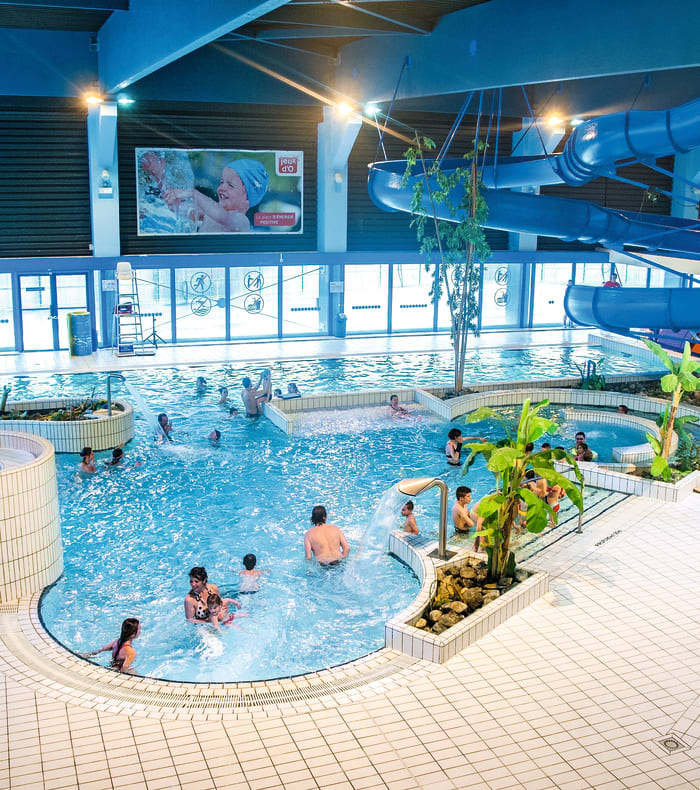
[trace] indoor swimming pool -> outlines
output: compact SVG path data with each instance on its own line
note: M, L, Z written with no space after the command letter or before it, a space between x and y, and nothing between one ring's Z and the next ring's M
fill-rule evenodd
M48 630L64 645L79 653L97 649L115 638L124 617L138 617L143 629L137 643L136 673L184 681L245 681L293 675L332 666L364 655L384 645L384 623L412 601L420 585L411 570L384 552L356 551L382 494L404 477L440 476L449 484L451 502L457 485L469 484L476 500L490 491L494 480L479 460L466 477L446 464L443 451L449 424L413 405L410 419L392 420L386 406L305 415L290 438L266 421L229 416L229 403L240 407L236 369L221 367L129 371L126 375L153 413L167 412L174 424L173 444L155 445L149 424L137 411L135 439L126 447L126 470L103 470L108 453L98 453L99 474L82 478L76 475L77 456L56 456L65 554L65 574L43 597L41 613ZM211 582L236 599L242 557L251 551L265 572L260 592L240 597L245 616L217 633L210 626L186 625L182 608L191 566L206 566ZM325 504L330 520L343 528L353 550L345 567L322 569L304 560L303 539L313 504ZM103 387L104 374L24 376L12 381L12 398L89 394L96 383ZM437 538L438 493L416 499L416 517L422 534ZM286 363L279 369L310 390L312 370L329 370L321 363ZM413 384L418 376L432 378L429 361L421 360L407 373L408 354L393 363L394 374ZM500 426L490 421L462 429L494 440L500 437ZM349 364L371 362L377 382L377 359L331 361L348 376ZM198 375L208 376L209 389L197 394L194 381ZM218 404L220 384L231 386L230 402ZM348 389L351 382L336 380L318 389ZM133 400L123 385L115 384L114 397ZM572 446L573 432L551 442ZM207 437L215 427L223 433L215 445ZM504 410L514 419L518 410Z

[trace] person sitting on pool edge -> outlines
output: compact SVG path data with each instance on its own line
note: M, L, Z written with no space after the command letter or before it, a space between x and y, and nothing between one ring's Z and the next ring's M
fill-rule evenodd
M256 417L263 413L263 404L272 398L271 374L269 369L263 370L255 387L253 387L250 377L246 377L242 380L243 388L241 394L241 398L245 407L247 417Z
M350 554L350 547L341 529L335 525L327 523L327 512L324 506L318 505L313 507L311 516L312 528L307 531L304 538L305 555L306 561L315 558L322 566L337 565Z
M205 568L201 566L194 566L189 573L190 589L184 600L184 607L187 622L194 623L204 623L209 621L210 613L207 605L207 601L210 594L214 593L220 596L218 586L208 582L208 576Z

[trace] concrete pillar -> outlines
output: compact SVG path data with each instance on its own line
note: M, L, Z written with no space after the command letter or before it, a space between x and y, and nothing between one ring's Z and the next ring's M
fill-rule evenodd
M672 190L674 194L682 195L693 201L692 205L676 199L672 199L671 215L675 217L698 220L697 204L700 199L700 187L695 189L679 178L674 177ZM684 154L676 154L674 158L674 173L685 179L692 181L700 185L700 149L694 149Z
M317 242L319 252L343 252L347 250L347 161L362 124L362 117L359 113L342 114L332 107L324 107L324 121L318 125L317 156L318 177ZM343 293L336 291L344 281L344 267L340 265L327 266L319 283L319 306L321 316L328 316L329 334L339 334L337 316L342 313L344 304ZM334 293L330 292L330 282L334 282Z
M88 140L92 242L93 257L119 256L120 252L118 173L117 140L117 102L105 102L101 104L89 105L87 122Z
M543 145L547 153L552 153L564 135L565 129L563 125L551 126L541 120L531 124L532 118L523 118L521 130L513 134L512 145L515 156L535 156L544 154ZM509 249L516 251L534 251L537 247L537 236L533 234L509 233ZM540 193L539 185L526 185L512 190L536 195Z

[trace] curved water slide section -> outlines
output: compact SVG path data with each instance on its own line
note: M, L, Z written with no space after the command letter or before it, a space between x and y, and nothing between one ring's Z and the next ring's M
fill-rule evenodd
M485 189L484 194L489 210L485 226L494 229L554 237L569 241L577 240L591 244L602 244L612 249L620 249L627 243L653 251L660 250L700 254L700 229L695 221L607 209L593 202L491 189ZM369 194L374 203L383 210L410 212L414 182L424 178L421 164L416 164L405 186L402 179L407 164L403 159L369 164ZM434 206L438 219L453 220L443 204ZM457 166L464 166L464 160L443 160L443 169L447 171ZM423 202L424 212L432 217L433 209L426 191ZM454 204L458 204L461 197L458 193L451 196ZM432 160L426 160L426 166L430 167Z
M643 328L657 332L663 328L679 332L686 330L694 334L700 330L700 289L674 288L602 288L587 286L570 286L565 293L564 306L567 315L579 324L594 325L612 332L628 334L632 328Z

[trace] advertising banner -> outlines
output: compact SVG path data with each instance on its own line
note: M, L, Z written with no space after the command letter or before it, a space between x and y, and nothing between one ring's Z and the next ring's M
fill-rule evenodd
M138 235L175 235L240 233L245 234L276 233L302 233L303 185L303 151L294 151L149 148L136 148Z

